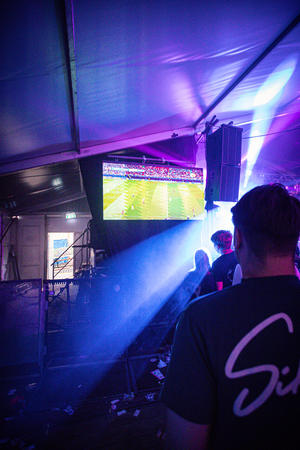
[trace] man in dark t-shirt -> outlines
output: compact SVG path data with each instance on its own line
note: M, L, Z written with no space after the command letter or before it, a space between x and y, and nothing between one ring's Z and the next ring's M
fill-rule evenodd
M294 254L300 231L300 201L289 195L283 185L275 184L257 187L246 193L232 209L235 231L234 236L236 257L243 270L242 283L195 300L188 304L180 317L172 348L170 363L160 399L168 407L166 439L167 448L174 450L184 449L261 450L298 450L300 445L300 428L299 423L300 397L300 282L294 273Z
M214 244L216 251L222 255L215 260L212 266L212 274L216 282L218 290L228 287L232 285L234 271L237 264L235 254L231 247L232 245L232 235L230 231L226 230L218 230L211 236L211 240Z

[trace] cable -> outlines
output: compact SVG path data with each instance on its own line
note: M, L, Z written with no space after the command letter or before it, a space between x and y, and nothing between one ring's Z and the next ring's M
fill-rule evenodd
M299 130L300 129L300 125L299 127L291 128L293 129L284 130L272 133L263 134L263 135L250 136L246 137L242 137L242 139L249 139L263 137L274 135L275 135L287 132Z

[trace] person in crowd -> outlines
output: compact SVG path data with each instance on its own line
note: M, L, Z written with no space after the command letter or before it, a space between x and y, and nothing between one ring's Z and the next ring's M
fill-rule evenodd
M234 271L237 264L237 262L234 251L232 249L232 235L230 231L224 230L217 230L211 237L211 241L212 241L217 252L222 255L214 261L212 265L212 274L216 282L218 290L221 290L232 285Z
M180 449L265 450L299 449L300 441L299 413L300 409L300 280L295 276L294 263L295 248L300 234L300 201L289 195L285 187L279 184L259 186L246 193L231 210L233 215L235 252L243 274L242 283L190 302L180 316L172 348L170 362L160 399L167 407L167 421L166 438L167 448L174 450Z
M172 320L172 325L168 333L167 339L173 342L173 338L178 320L180 314L188 302L198 297L217 291L216 282L210 273L211 259L209 251L203 248L196 249L194 256L194 268L187 273L182 281L160 311L160 315L164 314L169 316L169 321ZM164 312L164 310L169 312Z
M185 298L186 301L184 302L183 307L188 302L196 298L213 292L217 290L216 282L210 272L210 252L206 249L200 248L195 251L194 257L194 269L188 272L181 285L179 289L179 294L181 298Z

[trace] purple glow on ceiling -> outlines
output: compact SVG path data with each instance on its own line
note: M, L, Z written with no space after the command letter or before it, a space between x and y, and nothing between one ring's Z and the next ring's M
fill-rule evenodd
M253 119L253 123L251 127L249 145L247 155L247 163L244 182L244 188L246 188L253 169L265 140L267 134L273 117L276 115L276 105L282 96L284 87L286 86L292 75L295 69L298 58L295 54L281 63L268 77L264 83L259 89L254 99L253 104L255 108Z

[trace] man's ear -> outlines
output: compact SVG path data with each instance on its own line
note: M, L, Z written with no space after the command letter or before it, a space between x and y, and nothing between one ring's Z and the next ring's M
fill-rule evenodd
M234 231L234 245L235 249L239 249L241 247L242 243L242 237L241 230L237 228L235 228Z

